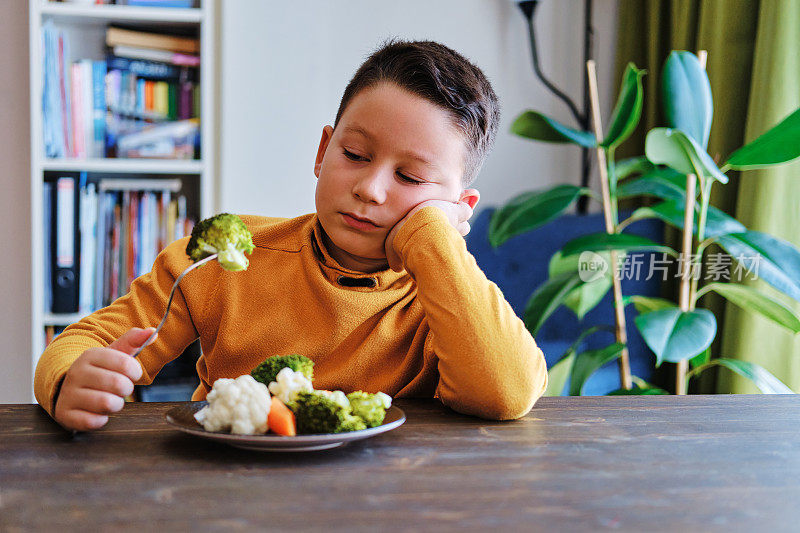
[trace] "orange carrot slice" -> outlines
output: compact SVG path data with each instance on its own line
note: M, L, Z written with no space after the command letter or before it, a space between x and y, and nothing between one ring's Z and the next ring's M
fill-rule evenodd
M272 396L270 410L268 416L268 426L269 430L279 435L288 436L296 436L296 428L295 417L292 411L276 396Z

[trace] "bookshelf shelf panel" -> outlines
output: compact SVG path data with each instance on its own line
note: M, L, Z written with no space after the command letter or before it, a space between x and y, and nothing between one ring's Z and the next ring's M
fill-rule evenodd
M218 81L215 48L219 43L216 19L217 0L202 0L197 8L161 8L115 5L86 5L35 0L29 0L29 31L31 184L30 234L31 260L30 308L31 372L35 370L37 362L47 343L59 329L79 321L88 314L86 301L80 302L77 313L52 313L47 296L52 297L52 287L48 288L48 280L52 280L52 248L44 243L55 236L60 225L51 225L52 216L62 212L54 208L58 190L53 189L61 179L73 179L80 188L80 182L97 184L97 198L102 198L99 186L102 181L122 180L131 187L130 196L142 204L145 189L157 196L162 193L151 189L152 182L179 180L180 190L171 189L170 214L175 201L178 205L178 221L183 218L185 226L181 233L176 221L174 237L185 235L190 223L210 216L215 212L216 152L218 140L216 130ZM44 107L45 67L50 66L44 61L48 43L52 54L53 43L44 39L45 28L53 35L57 31L69 45L63 49L59 64L71 66L82 61L99 62L107 60L106 34L108 26L120 23L134 31L160 33L196 38L199 42L200 65L194 82L203 88L196 101L199 108L193 110L192 116L200 117L201 159L148 159L87 157L46 158L44 123L49 113L62 113L62 108ZM137 274L151 262L149 255L153 250L148 246L148 255L134 265ZM147 213L152 214L152 197L147 196ZM147 232L147 245L152 243L153 235ZM87 79L86 73L79 73L78 80ZM86 102L95 100L82 93ZM94 273L85 279L98 280ZM95 297L89 307L98 306ZM124 192L119 194L124 207ZM95 150L89 155L106 153ZM71 153L68 149L55 153ZM164 239L159 231L159 241ZM112 263L121 264L116 258Z
M75 171L121 173L186 174L200 174L203 170L203 160L136 159L92 158L88 159L45 159L42 163L42 169L46 171Z
M45 313L43 320L43 326L67 326L76 322L77 322L89 314L90 313L71 313L65 314Z
M71 20L85 22L95 21L99 23L120 22L143 22L183 24L199 24L203 18L202 8L156 8L133 6L111 5L87 5L65 4L49 2L44 2L40 9L42 15L65 21Z

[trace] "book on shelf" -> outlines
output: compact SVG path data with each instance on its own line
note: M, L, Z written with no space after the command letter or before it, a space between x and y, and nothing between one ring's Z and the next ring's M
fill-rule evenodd
M188 8L197 7L198 0L77 0L83 2L89 2L98 5L123 5L145 7L168 8ZM57 1L76 1L74 0L54 0Z
M45 347L49 345L61 332L63 332L66 326L45 325L45 330L44 337L44 343Z
M141 48L120 45L112 48L113 56L150 61L180 66L197 67L201 64L199 55L186 54L165 50Z
M194 65L185 65L143 58L139 58L118 54L115 48L114 52L107 55L106 60L109 71L117 70L122 71L127 71L139 78L158 81L170 81L177 82L186 81L197 82L197 68L190 68Z
M124 28L114 26L110 26L106 32L106 43L108 47L125 46L139 48L163 50L179 53L190 54L197 54L200 50L200 43L198 38L180 36L162 33L140 31Z
M103 178L98 180L88 180L86 172L57 178L44 188L50 195L49 209L45 213L45 227L52 227L51 231L45 233L46 248L52 252L46 256L45 272L50 276L49 293L45 295L45 311L59 313L81 312L87 314L107 305L127 292L134 279L150 271L158 253L171 242L191 233L194 222L188 215L186 197L180 194L181 182L180 178L156 179ZM68 197L78 199L74 210L64 209ZM74 283L65 285L59 275Z
M52 158L154 157L160 158L191 159L198 157L200 142L199 117L199 57L167 50L117 46L102 60L82 59L69 63L69 36L49 19L43 26L43 130L45 157ZM146 35L150 32L137 32L111 27L107 30L112 37L120 31ZM137 52L151 52L150 58L136 57ZM152 34L163 38L170 37L164 34ZM120 152L120 142L127 148ZM175 37L180 42L187 37Z
M80 250L80 236L78 223L79 209L78 185L74 176L63 176L56 180L51 190L50 213L46 213L45 223L51 227L48 259L51 263L50 267L52 294L52 312L61 313L72 313L78 311L79 299L78 289L80 268L79 254Z

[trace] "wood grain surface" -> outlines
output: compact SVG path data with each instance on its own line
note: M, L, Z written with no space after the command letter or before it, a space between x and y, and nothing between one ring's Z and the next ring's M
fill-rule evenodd
M800 399L796 396L722 396L578 397L542 398L526 417L513 422L492 422L458 414L433 401L397 401L409 420L395 431L328 451L289 454L244 451L177 432L165 423L164 415L175 403L128 404L102 431L70 437L35 405L0 405L0 531L82 530L87 531L249 531L262 529L302 531L470 531L494 529L508 531L800 531Z

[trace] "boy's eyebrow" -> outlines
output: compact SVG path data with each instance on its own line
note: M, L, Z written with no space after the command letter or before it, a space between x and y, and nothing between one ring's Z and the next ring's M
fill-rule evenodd
M418 161L434 169L438 170L440 168L435 164L424 157L412 151L404 151L400 153L402 155ZM374 137L370 133L360 126L346 126L344 129L345 132L361 135L369 140L374 140Z

